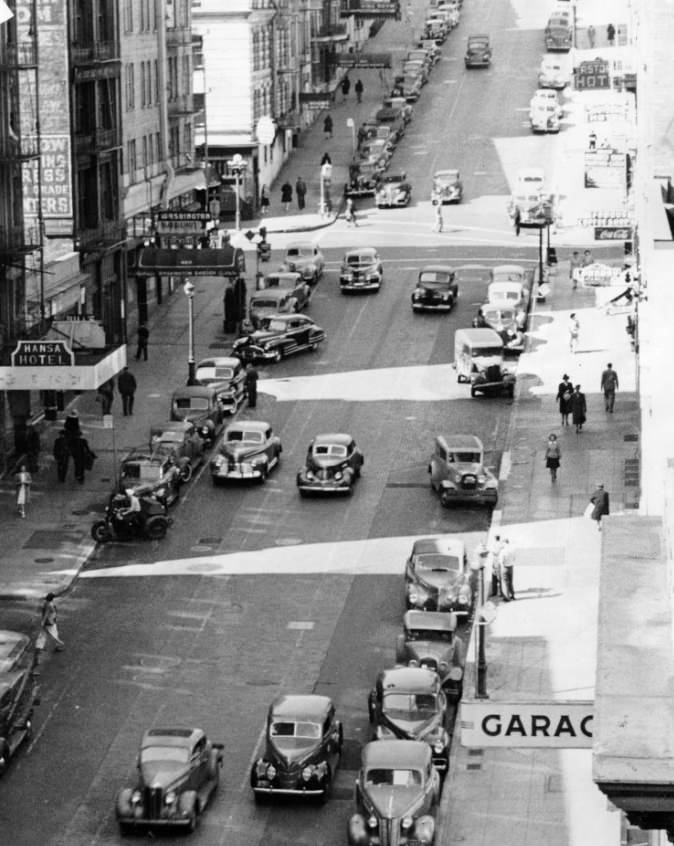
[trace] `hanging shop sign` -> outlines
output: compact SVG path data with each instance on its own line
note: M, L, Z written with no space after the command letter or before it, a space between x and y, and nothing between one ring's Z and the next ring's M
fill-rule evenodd
M12 367L38 367L69 366L74 364L74 355L65 340L36 341L32 340L18 340L16 349L11 354Z
M611 84L609 70L609 62L599 57L593 60L581 62L577 68L574 68L574 82L575 88L579 91L593 89L597 90L602 89L609 89Z
M564 749L569 748L591 748L593 740L593 719L594 703L590 701L507 702L465 701L461 702L461 744L466 747L527 747Z
M327 91L325 92L300 92L299 97L300 103L310 110L322 110L331 107L333 102L333 96L332 92Z
M168 275L237 277L245 273L245 256L242 249L228 246L220 249L205 248L201 249L169 249L145 248L141 251L135 271L135 275L147 275L153 273Z

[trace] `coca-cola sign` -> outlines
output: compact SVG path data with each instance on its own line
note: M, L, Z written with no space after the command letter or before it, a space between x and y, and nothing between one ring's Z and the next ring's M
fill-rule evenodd
M608 240L615 241L626 241L632 239L632 231L631 227L619 226L599 226L594 228L594 236L595 240L600 241Z

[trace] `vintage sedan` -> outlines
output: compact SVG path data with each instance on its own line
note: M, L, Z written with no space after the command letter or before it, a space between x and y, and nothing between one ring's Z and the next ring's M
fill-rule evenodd
M498 498L498 482L495 476L484 464L484 449L481 441L475 435L456 435L447 437L436 436L434 450L429 463L430 483L433 490L439 492L441 504L447 507L456 502L475 502L492 506L496 505Z
M180 469L176 463L173 454L168 454L161 450L150 451L145 448L141 447L131 450L123 459L120 466L118 492L124 492L131 489L136 495L151 493L162 504L169 506L177 502L180 494L180 487L183 481Z
M375 202L378 208L383 208L404 207L410 204L411 196L411 185L408 180L405 172L398 172L398 173L383 175L379 182L375 198Z
M276 795L291 795L317 798L323 800L328 798L342 752L343 738L342 724L336 717L334 705L328 697L308 694L293 695L285 694L276 698L269 708L266 725L266 741L263 755L254 762L251 770L250 781L256 800Z
M318 347L326 338L325 331L306 316L294 314L286 315L278 314L262 318L259 329L236 340L233 345L233 354L240 357L245 361L278 362L288 356L305 350L316 351Z
M298 272L304 280L313 286L318 282L324 272L325 260L323 254L318 246L309 241L298 241L287 244L285 256L281 270L288 272Z
M378 291L383 281L383 264L375 247L360 247L346 252L343 259L339 276L340 289L342 293L350 293L360 291Z
M115 809L120 832L126 834L143 828L174 827L194 831L201 815L217 791L223 759L223 744L210 742L201 729L184 727L158 727L146 731L141 740L138 762L138 776L135 786L123 788L117 795Z
M378 674L374 689L369 693L368 704L369 719L373 727L374 739L379 740L393 738L424 741L431 747L433 764L443 777L449 769L449 736L446 729L448 700L442 690L439 676L434 670L418 667L401 667L382 671Z
M223 402L220 396L221 390L219 386L213 385L194 385L181 387L172 393L170 420L187 420L192 422L196 425L198 433L203 438L207 445L211 445L223 427L226 408L232 408Z
M529 116L530 126L533 133L548 133L555 134L560 132L560 118L558 110L552 103L542 100L537 99L530 105Z
M390 108L399 109L406 124L410 122L414 115L414 107L406 101L404 97L400 96L388 96L383 99L382 104L384 108Z
M10 760L24 742L32 736L32 721L34 707L39 704L39 691L31 653L30 660L24 664L16 663L11 670L0 673L0 776L4 773L9 764Z
M466 264L453 267L454 276L460 290L467 286L482 286L488 284L492 278L492 272L490 268L486 266L478 264Z
M355 792L356 812L348 821L348 841L351 846L430 846L435 840L435 816L440 799L441 783L440 775L433 764L431 747L423 741L394 739L373 741L363 747Z
M468 37L464 63L466 68L483 67L489 67L491 63L492 53L489 36L487 35L474 35Z
M386 170L394 152L394 148L392 143L384 139L377 139L373 138L361 144L358 150L359 161L363 161L376 165L380 173Z
M446 537L438 538L422 538L415 541L405 567L405 582L406 604L408 609L441 611L469 615L472 609L474 600L474 587L469 574L464 543L458 539Z
M557 90L563 90L571 81L571 73L568 63L562 59L551 56L544 56L541 63L538 75L538 82L539 88L549 88Z
M457 301L459 294L458 284L455 278L453 268L443 265L432 265L423 268L419 273L416 285L411 297L412 311L417 312L429 310L434 311L451 311Z
M279 465L282 449L281 440L274 434L270 424L264 421L242 420L228 426L219 445L217 453L210 462L210 471L213 484L217 485L227 481L257 481L264 483L270 471Z
M351 494L355 483L360 476L364 458L352 437L343 433L318 434L309 445L305 465L297 474L297 484L301 497L313 494Z
M466 652L463 640L456 634L457 624L456 614L437 611L428 611L410 610L405 613L403 621L403 632L398 635L396 642L396 664L412 667L424 667L437 673L444 691L451 703L457 703L462 697Z
M248 319L242 326L242 332L252 332L259 328L263 319L267 317L279 314L289 314L298 312L296 301L288 291L271 289L257 291L252 294L249 301Z
M198 384L216 388L220 404L224 412L231 415L235 414L246 397L245 372L242 362L239 358L228 356L204 358L196 364L195 378Z
M271 273L264 277L262 285L263 290L267 292L273 290L285 291L294 301L294 310L299 312L308 306L310 302L312 293L312 289L308 283L304 280L300 273L294 272L279 272L275 273Z
M460 176L459 171L455 169L447 169L434 172L431 193L431 200L442 204L451 203L460 203L463 198L463 188Z
M199 434L195 424L190 421L169 421L165 422L152 424L150 431L150 448L153 454L160 455L164 454L172 456L183 482L187 482L191 479L194 472L203 462L205 449L204 440Z
M375 119L380 126L386 126L391 128L392 132L392 136L390 139L393 143L397 143L404 135L407 122L403 110L399 107L383 107L375 113Z

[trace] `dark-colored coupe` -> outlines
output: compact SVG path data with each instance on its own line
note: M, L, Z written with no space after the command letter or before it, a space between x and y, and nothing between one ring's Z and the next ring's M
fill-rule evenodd
M426 742L410 740L377 740L364 745L361 755L361 765L355 789L356 812L350 819L348 825L348 843L353 846L432 846L435 836L435 816L440 797L441 782L439 773L433 765L431 748Z
M356 480L360 477L364 458L352 437L343 433L318 434L309 445L305 466L297 473L297 484L301 496L312 494L351 494Z
M333 703L328 697L316 695L281 695L270 705L266 726L266 740L264 754L253 763L250 780L256 800L273 795L293 795L318 798L324 800L328 798L336 770L339 764L343 742L343 731L341 722L337 720Z
M264 483L270 471L278 465L282 450L281 441L273 432L270 424L263 421L242 420L227 426L216 456L212 458L210 465L211 476L214 485L229 481L257 481Z
M375 247L361 247L346 251L341 266L339 280L341 293L350 293L360 291L379 291L383 278L383 268L381 260Z
M400 667L383 671L378 674L375 687L369 694L368 707L370 721L373 726L374 739L388 739L393 738L424 741L431 747L433 764L441 774L445 775L449 767L449 747L450 739L446 729L447 715L447 699L441 688L441 683L436 671L420 667Z
M172 396L170 416L170 420L188 420L195 424L200 435L208 445L212 444L224 424L225 408L220 398L220 388L213 385L193 385L185 386L174 391Z
M116 816L121 833L129 833L139 828L156 827L181 827L194 832L200 816L217 789L223 757L223 744L210 742L200 728L156 728L146 731L142 738L138 760L138 779L135 787L121 789L116 798Z
M432 610L470 614L473 606L474 592L469 573L464 543L458 538L445 536L438 538L420 538L415 541L410 555L406 563L405 575L406 604L408 609Z
M437 673L444 691L451 702L457 702L462 697L462 686L465 664L465 648L462 639L456 634L457 618L455 614L445 612L409 610L404 614L403 631L396 639L396 663L410 667L424 667Z
M474 35L468 37L466 51L464 61L466 68L483 67L487 67L491 64L492 52L488 35Z
M412 308L414 312L427 310L438 311L451 311L457 301L459 294L458 284L455 278L453 269L448 266L434 265L423 268L419 273L417 283L411 297Z
M295 314L279 314L261 318L260 328L249 334L236 340L233 346L233 353L245 361L278 362L287 356L306 350L315 351L326 338L326 332L306 316Z

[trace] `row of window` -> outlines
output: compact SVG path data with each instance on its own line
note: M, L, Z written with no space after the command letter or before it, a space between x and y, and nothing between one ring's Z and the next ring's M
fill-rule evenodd
M180 57L169 57L167 64L167 99L170 103L183 95L189 95L191 91L191 73L190 56L186 54ZM140 108L160 103L160 90L158 66L158 59L139 62L140 78ZM129 111L136 109L136 64L128 63L125 67L125 109Z
M123 28L125 33L140 32L157 32L156 0L124 0L122 15ZM165 0L166 28L170 29L178 27L188 27L190 23L190 0Z
M123 170L133 176L138 169L150 167L163 161L161 138L160 132L146 134L141 138L127 141L126 159L123 165ZM187 122L183 127L177 126L171 127L169 138L169 156L173 162L182 165L187 163L192 154L193 136L191 123Z

